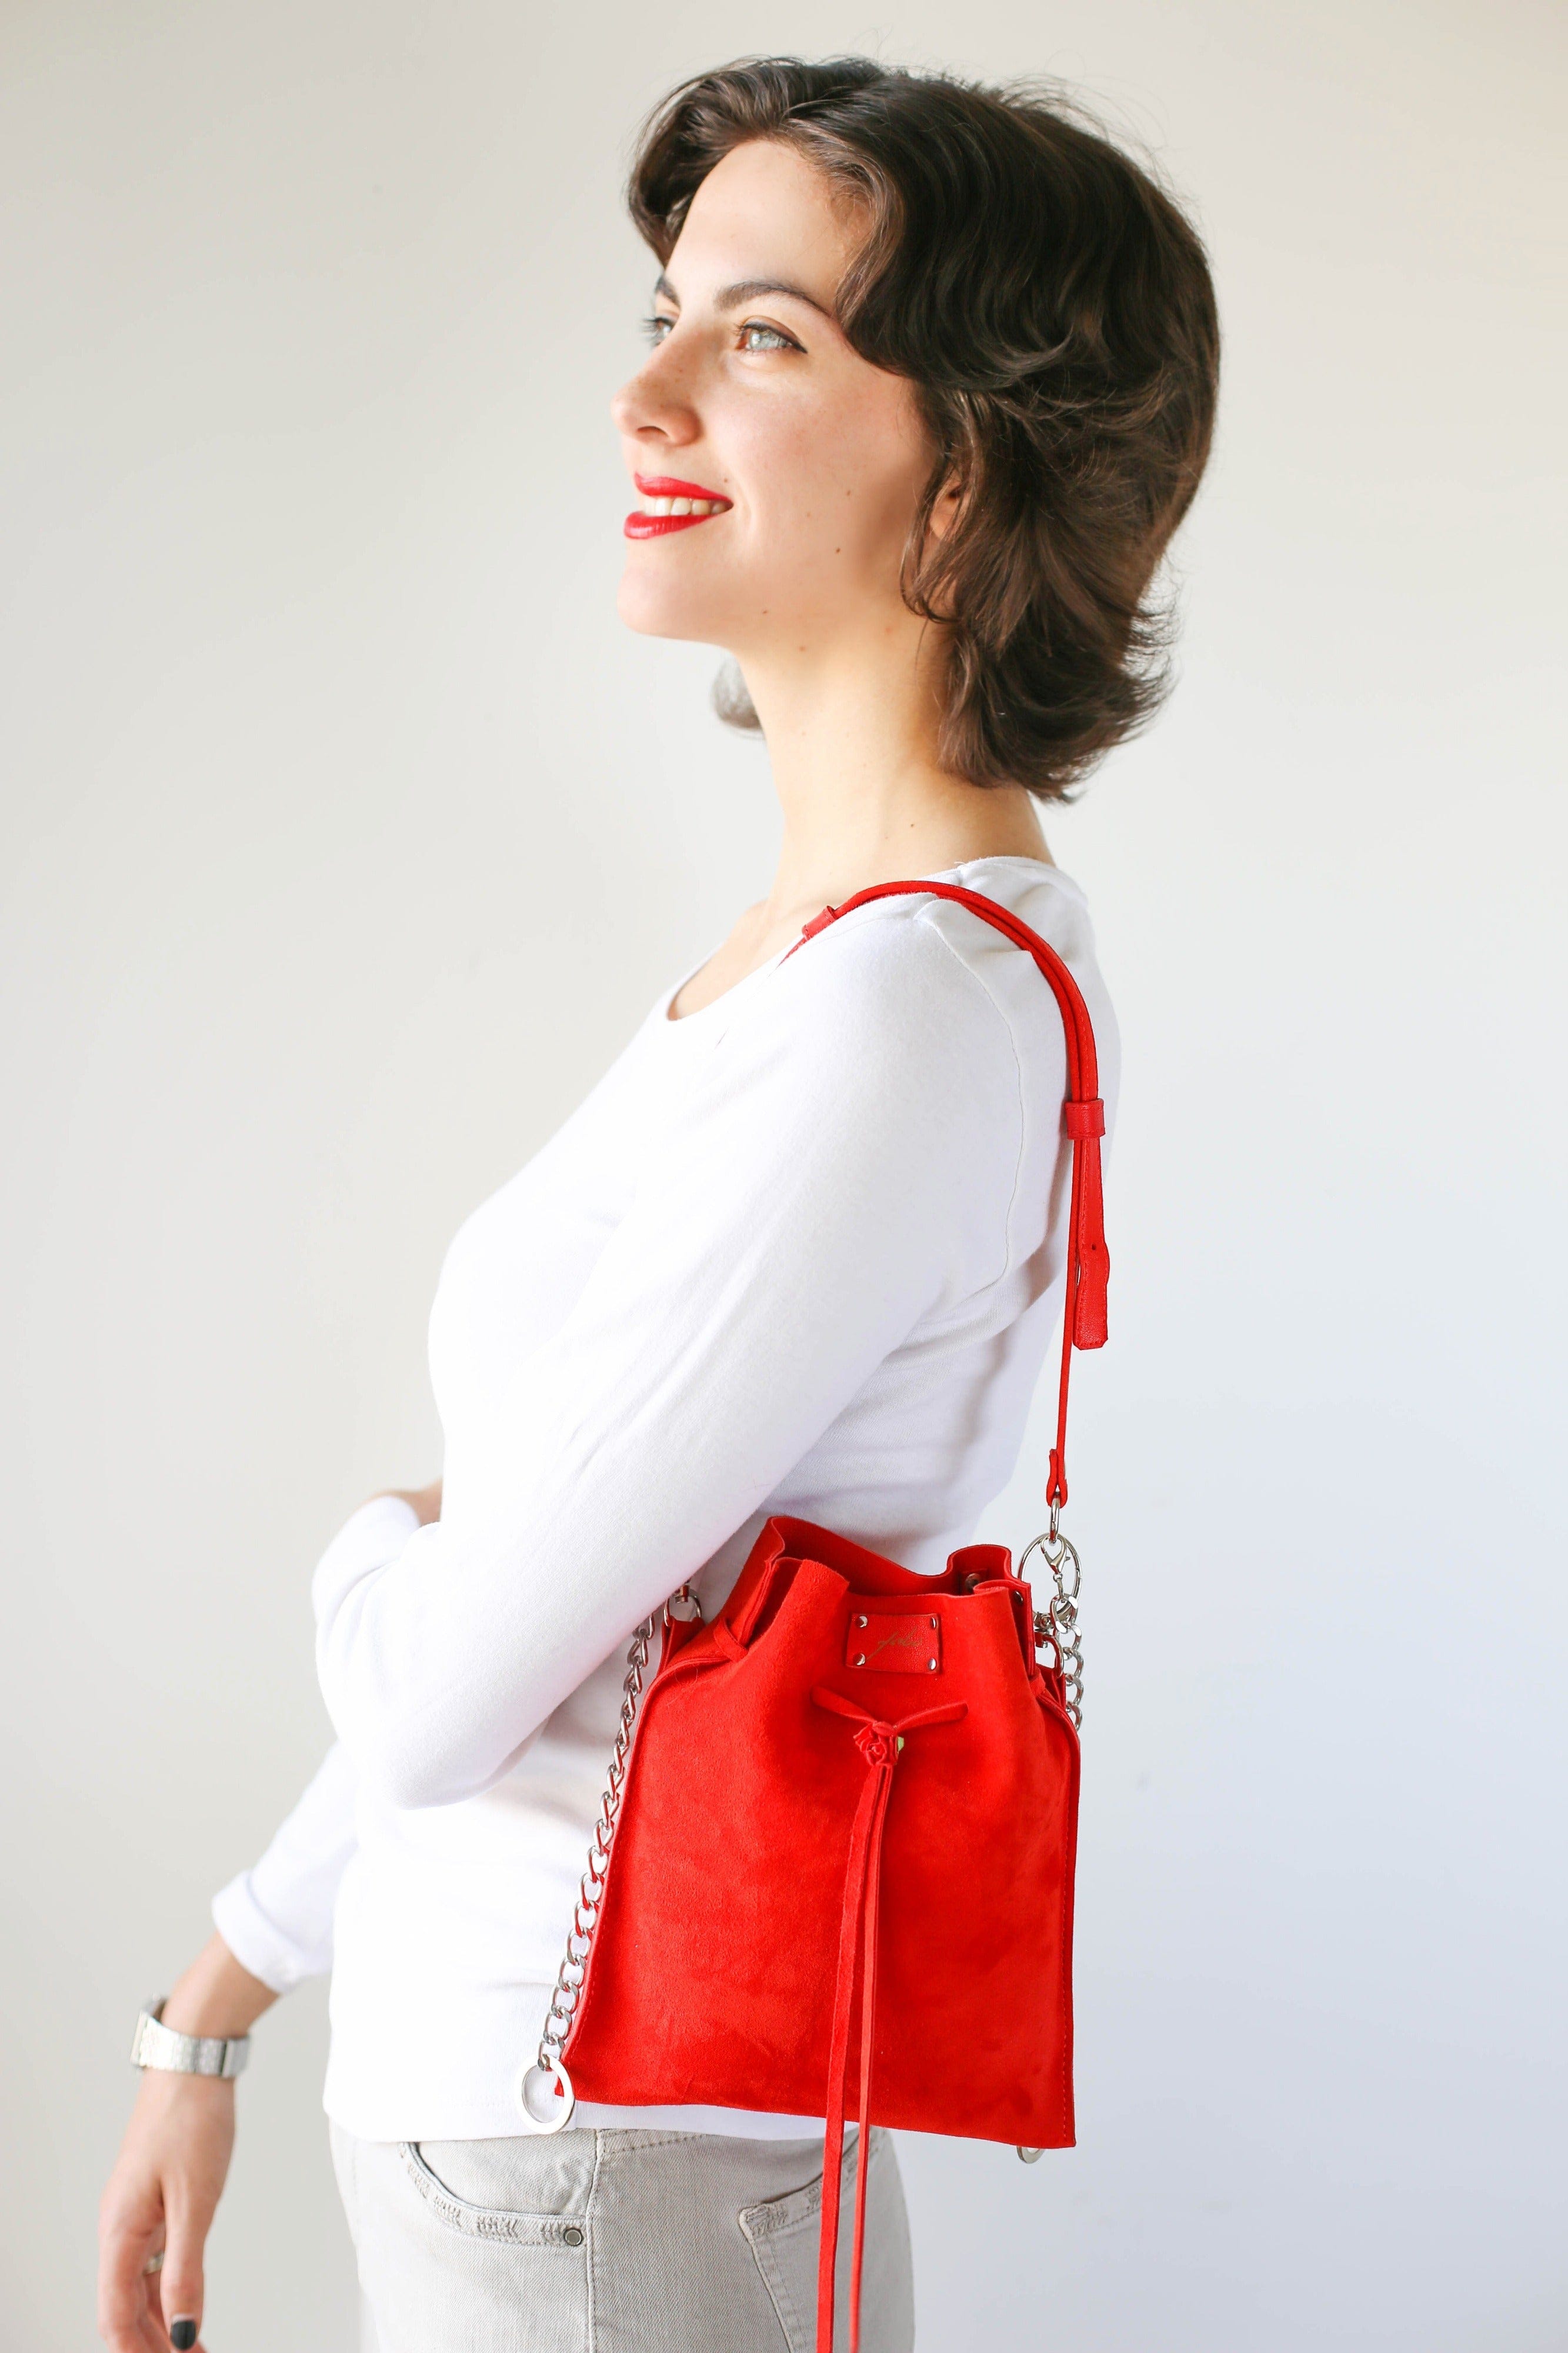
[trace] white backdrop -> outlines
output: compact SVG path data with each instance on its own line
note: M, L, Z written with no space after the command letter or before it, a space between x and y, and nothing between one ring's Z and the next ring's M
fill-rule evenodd
M926 2352L1546 2353L1568 2341L1563 2221L1563 1554L1561 925L1565 838L1547 651L1561 643L1562 202L1550 168L1564 99L1564 19L1546 0L896 0L869 18L801 0L565 10L485 1L10 1L0 26L3 304L4 1213L6 1855L1 1886L6 2341L56 2353L89 2342L92 2211L130 2101L129 2022L205 1935L208 1893L258 1849L327 1737L310 1670L306 1579L319 1546L365 1493L438 1470L422 1326L447 1237L585 1092L653 994L765 887L775 829L763 754L707 716L708 653L633 640L612 618L624 491L605 405L633 360L650 267L617 211L626 144L641 109L679 75L748 49L841 50L1079 82L1155 149L1211 238L1229 342L1215 470L1180 547L1189 617L1177 702L1048 831L1095 907L1127 1050L1110 1200L1113 1346L1081 1368L1073 1521L1086 1556L1089 1687L1079 1947L1081 2147L1027 2171L1002 2149L906 2143ZM208 2337L220 2353L349 2353L353 2291L317 2105L324 2014L315 1989L264 2021L212 2266ZM984 1531L1021 1543L1037 1525L1045 1428Z

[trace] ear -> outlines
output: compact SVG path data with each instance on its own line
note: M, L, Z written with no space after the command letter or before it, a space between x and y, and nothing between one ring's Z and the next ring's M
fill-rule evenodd
M933 501L928 525L929 536L938 542L944 540L952 527L962 506L964 485L959 474L955 470L947 476Z

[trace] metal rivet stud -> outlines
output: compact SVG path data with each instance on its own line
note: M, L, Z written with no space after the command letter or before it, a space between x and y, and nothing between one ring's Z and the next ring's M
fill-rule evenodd
M563 2243L572 2247L578 2247L584 2243L584 2231L577 2225L568 2225L562 2232Z
M863 1628L867 1626L868 1621L867 1616L863 1615L857 1616L856 1623L858 1627Z
M858 1654L855 1659L854 1663L858 1666L864 1666L866 1662L865 1654Z
M928 1670L933 1672L937 1671L938 1667L938 1660L932 1659L928 1662Z
M934 1629L938 1628L939 1622L938 1616L932 1615L930 1620L931 1626Z

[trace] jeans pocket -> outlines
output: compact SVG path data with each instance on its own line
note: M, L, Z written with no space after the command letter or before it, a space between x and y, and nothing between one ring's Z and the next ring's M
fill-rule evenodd
M742 2210L739 2221L773 2306L789 2353L813 2353L816 2340L816 2282L822 2187L821 2175L789 2195Z
M558 2211L533 2211L510 2202L519 2185L503 2178L496 2180L491 2195L504 2191L509 2202L483 2202L473 2195L459 2194L436 2168L425 2151L433 2145L405 2141L398 2147L406 2176L437 2221L449 2230L470 2238L529 2246L580 2251L586 2246L589 2230L587 2215ZM489 2152L503 2150L505 2144L458 2145L482 2167L494 2161ZM561 2196L562 2183L555 2179L537 2186L553 2202ZM474 2166L463 2168L463 2189L472 2190Z
M795 2190L742 2211L739 2220L777 2315L789 2353L815 2353L823 2178L820 2173ZM912 2301L908 2285L909 2254L907 2230L893 2146L885 2129L873 2127L868 2137L867 2232L861 2339L868 2353L912 2342ZM835 2342L847 2347L857 2135L853 2128L847 2138L841 2174L839 2240L835 2270ZM906 2307L911 2315L907 2338L901 2322Z

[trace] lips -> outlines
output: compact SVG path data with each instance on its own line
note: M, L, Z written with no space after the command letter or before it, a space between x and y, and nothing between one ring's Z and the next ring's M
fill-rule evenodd
M714 519L730 509L731 501L704 486L669 477L645 477L639 474L633 479L646 504L626 515L623 527L625 537L637 540L662 537Z

